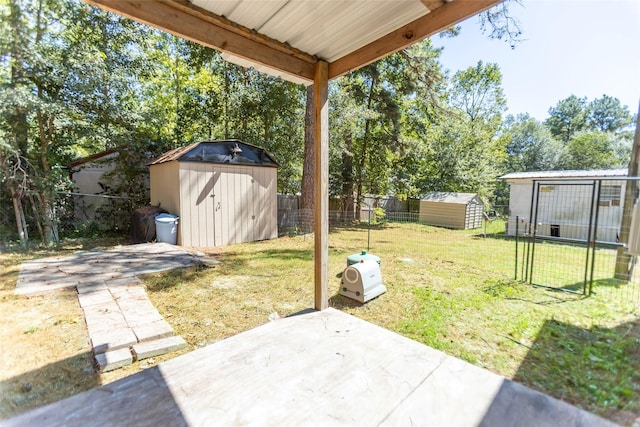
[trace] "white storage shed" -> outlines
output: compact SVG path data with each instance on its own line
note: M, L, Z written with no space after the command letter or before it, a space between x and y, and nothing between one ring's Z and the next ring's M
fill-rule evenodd
M592 188L582 184L602 180L600 192L598 224L598 241L617 242L622 217L628 169L612 169L610 170L583 170L537 171L512 173L499 177L510 184L509 217L506 229L507 235L515 235L517 229L520 236L530 227L530 220L533 186L534 181L540 182L540 207L536 227L538 235L585 240L589 229L589 222L594 196ZM519 222L516 227L516 218Z
M265 149L237 140L201 142L167 152L150 163L150 203L161 207L179 217L177 243L184 246L209 247L277 238L277 162Z

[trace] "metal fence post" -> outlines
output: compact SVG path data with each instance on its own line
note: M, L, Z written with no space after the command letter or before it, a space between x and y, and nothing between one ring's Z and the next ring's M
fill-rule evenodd
M519 240L518 242L519 226L519 216L516 216L515 235L515 265L514 276L514 280L518 280L518 246Z

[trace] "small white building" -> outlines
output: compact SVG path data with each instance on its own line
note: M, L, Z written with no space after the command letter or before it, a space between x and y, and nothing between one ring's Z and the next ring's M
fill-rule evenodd
M587 238L589 227L595 217L595 204L599 182L598 225L597 241L616 242L622 217L627 169L615 169L613 170L584 170L544 171L512 173L499 177L510 184L509 217L506 231L508 235L514 236L517 228L519 236L532 228L530 216L535 215L536 235L583 240ZM534 182L538 183L537 204L534 196ZM538 207L532 211L532 203Z
M200 142L169 151L150 163L150 204L164 208L178 217L177 243L184 246L209 247L277 238L277 162L265 149L236 140Z
M80 223L85 224L95 220L101 227L107 227L99 221L97 213L104 204L106 199L102 197L108 194L108 185L104 180L105 174L113 171L115 167L115 161L120 155L121 151L126 149L126 146L121 146L85 157L77 160L69 164L70 176L74 186L73 192L77 195L74 199L74 219Z
M472 229L481 227L483 220L483 212L484 206L482 201L478 195L474 193L431 192L420 200L419 221L422 223L456 229Z

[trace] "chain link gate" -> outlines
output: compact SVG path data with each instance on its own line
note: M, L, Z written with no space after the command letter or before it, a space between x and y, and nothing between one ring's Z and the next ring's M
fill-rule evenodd
M622 221L627 186L632 186L628 195L631 207L638 194L637 186L638 178L624 179L541 179L533 180L529 221L522 222L524 242L521 251L522 260L520 266L516 265L516 277L531 284L589 296L594 292L621 295L635 304L640 304L640 271L636 271L637 257L626 254L625 247L628 240L628 224L623 230Z

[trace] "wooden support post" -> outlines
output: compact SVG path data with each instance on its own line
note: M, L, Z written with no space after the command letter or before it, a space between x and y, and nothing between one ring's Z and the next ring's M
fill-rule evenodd
M315 157L314 180L314 268L315 310L325 310L328 306L328 227L329 223L328 196L328 177L329 173L328 159L329 147L328 120L328 63L319 60L315 65L314 82L314 150Z

